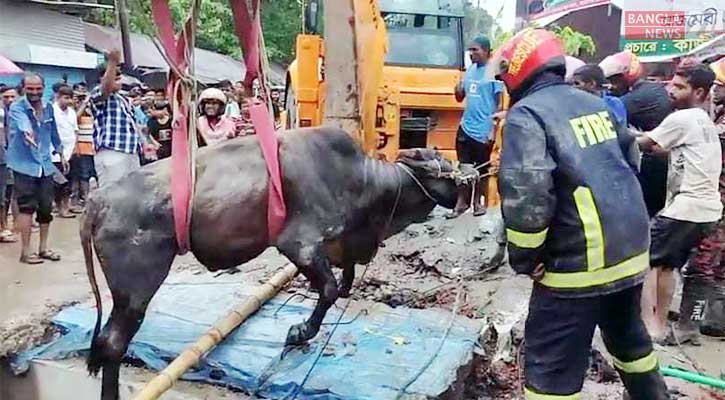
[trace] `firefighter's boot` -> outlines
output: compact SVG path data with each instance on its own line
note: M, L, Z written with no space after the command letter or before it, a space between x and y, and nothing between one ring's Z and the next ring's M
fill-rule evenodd
M705 335L714 337L725 338L725 282L715 282L708 286L707 304L705 309L703 321L700 326L700 332Z

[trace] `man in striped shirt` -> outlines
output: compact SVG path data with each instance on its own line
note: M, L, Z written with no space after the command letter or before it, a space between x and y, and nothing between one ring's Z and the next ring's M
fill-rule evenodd
M79 91L75 92L76 100L76 110L78 118L78 133L77 142L73 156L70 161L71 171L71 177L74 194L74 204L71 211L77 213L82 213L89 190L90 184L90 178L95 177L94 157L95 151L93 136L94 130L94 120L90 112L90 106L86 91Z
M141 139L135 124L133 110L128 101L118 93L121 88L120 55L119 50L113 50L108 56L108 61L104 69L100 85L93 89L90 95L90 103L94 121L94 140L96 151L95 166L99 187L104 187L132 172L140 167L139 158L140 143Z

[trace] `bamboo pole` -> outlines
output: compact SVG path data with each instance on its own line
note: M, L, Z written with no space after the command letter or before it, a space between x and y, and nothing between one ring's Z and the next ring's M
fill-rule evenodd
M181 354L152 380L135 396L133 400L154 400L170 389L177 380L189 369L198 363L201 358L211 350L266 302L277 294L286 283L292 280L298 271L296 265L289 264L278 272L266 283L258 287L246 301L238 305L227 315L221 319L191 346Z

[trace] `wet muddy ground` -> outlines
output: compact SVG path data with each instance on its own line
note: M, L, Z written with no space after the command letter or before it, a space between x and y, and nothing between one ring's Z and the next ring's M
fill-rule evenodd
M352 293L353 299L383 302L390 305L422 308L435 307L452 310L459 289L462 297L459 313L485 322L481 337L481 345L466 383L465 399L521 399L520 347L531 282L527 278L514 276L504 259L502 249L496 239L500 232L496 211L480 219L467 214L456 220L445 220L442 211L436 210L428 222L415 225L387 241L370 266L358 266L356 283ZM63 260L56 263L50 262L37 266L18 264L19 244L0 244L0 358L41 342L47 337L48 321L59 309L72 303L89 301L91 296L77 234L77 220L56 220L51 227L50 246L62 254ZM167 282L185 282L203 275L215 280L251 283L263 282L288 261L271 248L261 256L230 274L210 274L190 255L177 257ZM689 346L659 349L661 364L701 370L712 376L725 378L725 343L707 339L700 348ZM596 338L593 362L585 387L583 399L621 399L622 385L609 365L608 358L600 340ZM690 384L667 380L675 392L673 398L692 399L724 399ZM299 276L283 293L308 293L307 282ZM104 302L111 302L108 293L104 290ZM97 273L101 286L106 287L101 274Z

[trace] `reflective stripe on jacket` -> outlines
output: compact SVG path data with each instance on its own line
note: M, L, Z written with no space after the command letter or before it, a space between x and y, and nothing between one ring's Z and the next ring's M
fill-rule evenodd
M614 292L640 283L649 265L648 249L649 241L648 217L641 190L633 169L634 161L625 157L634 141L624 126L618 125L602 99L557 81L532 86L524 97L510 109L506 121L500 175L502 207L509 244L510 263L518 273L531 274L540 262L545 265L545 275L539 283L567 297L581 297Z

